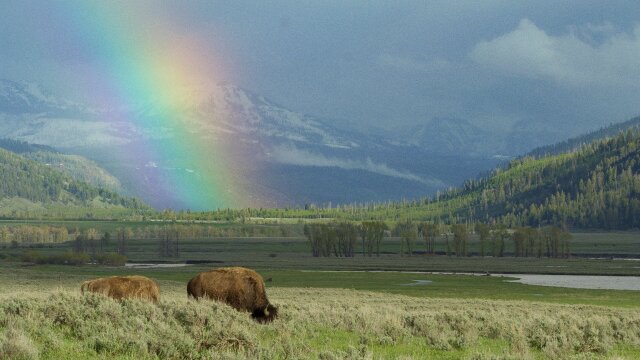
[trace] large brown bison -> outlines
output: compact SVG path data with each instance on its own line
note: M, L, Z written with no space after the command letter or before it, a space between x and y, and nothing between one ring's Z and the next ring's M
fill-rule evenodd
M91 292L103 294L117 300L126 298L147 300L156 303L159 301L160 293L158 285L152 280L143 276L113 276L111 277L101 278L85 281L81 286L81 293Z
M266 323L271 321L276 318L278 313L277 308L270 304L266 295L264 283L262 277L256 272L250 269L239 267L227 267L200 273L190 280L187 287L188 295L197 299L202 298L207 298L224 302L229 305L238 310L251 312L252 318L261 323Z

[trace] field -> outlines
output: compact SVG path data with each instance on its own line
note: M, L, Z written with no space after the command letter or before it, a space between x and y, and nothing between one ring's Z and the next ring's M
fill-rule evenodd
M50 359L103 358L138 359L170 358L215 359L526 359L634 359L640 357L640 291L574 289L527 285L511 282L509 277L484 276L484 272L497 273L597 274L640 275L640 262L609 258L617 250L623 257L638 254L638 233L621 233L575 233L572 247L576 253L599 254L592 249L605 249L605 256L588 256L568 259L449 257L443 255L399 257L397 239L385 239L381 257L312 258L306 240L298 235L279 237L235 237L181 240L179 257L159 257L155 241L131 240L128 247L129 260L140 263L190 263L176 267L133 267L34 265L18 261L23 252L62 253L72 249L72 243L0 248L0 334L0 358ZM218 303L187 300L185 284L197 272L214 267L240 265L256 268L266 280L271 301L280 307L281 316L274 324L258 326L245 314ZM80 296L79 283L92 277L136 273L158 280L162 290L162 301L158 306L135 301L116 302L99 296ZM459 274L423 273L427 271L454 272ZM91 227L116 225L95 222Z
M184 272L146 269L147 274L159 280L162 290L162 301L158 306L134 301L120 303L98 296L80 296L78 286L82 280L100 274L122 272L118 269L83 267L75 274L62 268L24 266L17 269L3 267L0 277L2 284L0 326L5 328L0 353L53 359L92 358L264 358L350 359L355 358L519 359L534 358L636 358L640 353L640 323L638 293L621 291L605 292L582 290L561 296L563 289L551 290L546 302L486 299L490 293L507 293L506 298L518 299L527 292L544 291L551 288L533 287L510 283L498 284L500 279L463 276L428 276L437 286L414 287L401 285L416 278L416 274L353 273L340 275L294 271L262 271L263 277L274 277L268 288L271 301L280 307L281 318L271 325L257 326L244 314L217 303L187 300L184 282L174 278L186 278L199 269L194 267ZM603 303L610 306L578 305L562 305L555 302L578 302ZM353 282L339 286L339 281L347 279ZM369 290L339 289L334 286ZM465 289L456 293L455 286Z

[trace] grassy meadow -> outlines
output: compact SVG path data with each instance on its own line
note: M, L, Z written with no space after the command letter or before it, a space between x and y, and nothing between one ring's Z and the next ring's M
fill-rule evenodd
M285 272L260 271L264 277L272 275L273 281L268 283L269 299L280 308L281 317L270 325L256 325L248 316L218 302L187 300L184 281L165 279L187 275L148 269L147 274L157 277L162 290L162 301L157 305L136 301L117 302L98 295L80 295L78 288L83 279L115 270L83 267L79 275L59 269L26 267L14 270L3 268L0 278L3 285L0 297L0 358L43 359L210 359L468 359L633 359L640 355L640 316L630 295L620 308L614 304L614 299L628 292L611 292L608 306L557 304L565 300L557 298L547 302L512 300L491 300L471 293L431 297L426 292L439 292L476 281L486 296L495 283L482 285L483 277L451 276L448 284L444 278L432 278L437 287L424 286L422 290L400 290L392 294L394 288L417 289L396 283L415 278L415 274L391 274L368 273L369 282L357 277L353 280L362 284L353 288L335 288L334 275L324 274L324 285L316 272L310 277L299 271L286 277ZM507 283L506 287L493 290L498 293L526 285ZM589 290L573 294L573 298L585 297Z
M126 252L132 263L188 263L184 266L152 268L91 265L37 265L20 261L24 252L65 253L73 249L73 242L0 246L0 358L27 359L400 359L640 359L640 291L574 289L527 285L510 281L514 278L476 274L504 273L640 275L640 262L611 257L617 252L623 257L640 254L639 233L573 233L572 251L586 256L562 259L427 256L419 252L421 244L417 243L414 255L401 257L397 238L385 238L380 256L345 258L311 256L308 243L293 227L281 236L262 236L259 230L252 236L231 236L208 239L180 239L178 256L161 257L156 240L130 240ZM280 308L281 317L270 325L257 325L246 315L216 302L187 300L186 283L195 273L214 267L236 265L256 268L266 280L269 299ZM161 285L162 299L158 306L137 301L116 302L97 295L80 296L79 283L92 277L141 273L154 279ZM124 225L116 222L70 222L74 225L107 231ZM103 251L116 250L113 241ZM445 246L438 242L436 251Z

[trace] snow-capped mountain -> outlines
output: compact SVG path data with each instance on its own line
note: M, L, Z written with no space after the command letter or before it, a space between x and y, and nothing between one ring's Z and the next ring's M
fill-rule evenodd
M262 97L227 83L198 89L179 89L171 104L150 100L143 104L134 104L128 109L93 109L69 100L57 98L34 85L0 80L0 136L54 147L71 154L80 154L95 161L120 179L127 191L158 207L181 206L161 193L154 192L152 185L133 181L135 171L177 171L180 158L153 159L153 166L143 163L114 161L114 154L140 141L161 143L186 129L190 134L211 142L233 142L235 149L250 157L261 168L259 176L248 176L239 172L236 177L255 192L253 205L278 206L309 203L336 203L413 198L430 194L439 189L456 184L495 165L496 159L474 155L461 156L431 151L440 145L430 146L413 138L395 139L339 129L317 118L291 111ZM164 122L157 120L169 111L179 117L178 122ZM144 121L131 121L132 117Z
M37 84L24 82L18 82L4 79L0 79L0 113L21 115L26 114L47 114L50 116L63 116L71 114L83 113L85 117L95 113L96 110L75 102L58 98Z
M436 155L450 155L467 156L481 158L511 158L543 144L555 143L566 137L564 129L553 128L536 122L522 120L511 124L505 121L500 122L499 126L489 127L490 121L480 126L468 120L459 118L435 118L423 124L402 129L395 134L395 144L409 144L419 147L425 152Z

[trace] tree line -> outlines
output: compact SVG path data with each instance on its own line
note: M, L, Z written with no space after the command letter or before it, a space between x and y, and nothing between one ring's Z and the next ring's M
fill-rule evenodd
M36 244L59 243L68 241L69 237L68 229L65 227L60 227L41 225L43 226L20 225L18 226L0 226L0 243L10 243L14 246L21 244Z
M536 227L523 226L525 227L508 228L502 224L493 226L483 223L450 225L406 220L397 223L391 230L383 221L369 221L358 224L349 222L335 222L323 224L309 224L304 226L304 232L310 246L312 257L353 257L357 254L364 256L381 256L382 242L386 239L387 244L396 244L399 256L414 256L418 254L432 255L437 254L460 257L475 256L506 257L504 256L525 257L569 258L571 254L571 233L556 226ZM436 251L437 241L441 247L441 251ZM475 252L469 250L474 244ZM507 248L512 250L507 253Z

